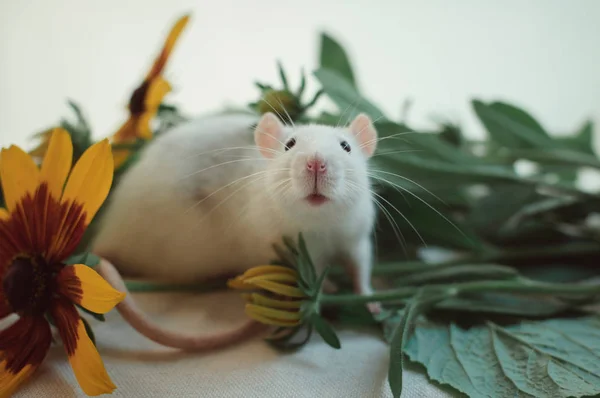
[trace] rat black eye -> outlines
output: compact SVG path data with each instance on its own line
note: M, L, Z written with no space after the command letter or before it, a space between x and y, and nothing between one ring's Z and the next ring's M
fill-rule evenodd
M291 138L285 145L285 151L287 151L291 149L295 144L296 142L295 138Z
M342 141L340 144L343 150L344 150L349 153L351 152L351 148L347 141Z

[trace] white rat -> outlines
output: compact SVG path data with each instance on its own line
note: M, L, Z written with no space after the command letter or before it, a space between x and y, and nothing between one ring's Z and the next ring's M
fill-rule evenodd
M249 115L212 116L179 126L159 137L144 150L139 160L123 177L110 200L94 244L94 252L105 260L99 266L100 273L118 290L127 291L123 281L111 263L124 273L173 281L193 281L226 274L238 274L252 267L267 264L276 257L272 245L280 242L283 236L297 237L301 231L318 272L333 262L343 265L352 275L355 293L371 294L372 240L375 212L368 175L368 160L376 149L377 133L369 117L361 113L346 127L337 128L321 125L284 126L272 112L259 118ZM147 319L129 295L117 308L127 321L142 334L164 345L186 349L205 349L228 345L245 337L257 327L256 322L249 322L237 330L214 336L186 336L165 330Z

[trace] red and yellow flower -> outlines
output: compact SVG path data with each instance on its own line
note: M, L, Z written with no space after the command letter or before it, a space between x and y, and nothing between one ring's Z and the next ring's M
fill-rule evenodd
M155 60L153 66L140 86L136 88L131 96L128 106L129 116L127 120L112 137L112 143L123 144L132 143L139 139L147 140L151 139L153 135L150 122L156 114L164 96L171 91L171 85L161 76L171 53L181 33L189 21L189 16L187 15L179 19L173 27L170 32L159 55ZM124 163L131 153L129 149L119 149L114 151L115 167L117 168Z
M16 312L19 319L9 327L0 332L0 397L6 397L12 394L22 381L31 375L45 358L52 339L49 319L57 328L77 380L83 391L91 396L112 392L115 388L77 310L75 304L96 313L106 313L124 298L124 294L115 290L98 274L86 265L65 265L64 261L75 250L85 230L105 199L111 187L114 168L110 145L106 139L91 146L80 158L71 171L73 147L70 136L64 129L54 129L48 144L48 151L39 169L30 156L18 147L12 146L0 152L0 176L6 207L0 209L0 319Z
M283 327L294 327L299 325L302 319L301 308L303 302L307 297L303 290L299 288L298 283L299 276L295 270L287 267L275 265L265 265L252 268L228 282L228 286L233 289L251 291L242 295L246 299L245 312L251 318L264 324Z

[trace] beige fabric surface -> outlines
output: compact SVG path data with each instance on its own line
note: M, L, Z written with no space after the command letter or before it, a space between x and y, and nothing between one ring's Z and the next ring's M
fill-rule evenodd
M283 354L274 350L258 337L221 351L206 353L185 353L160 346L146 339L127 325L116 310L108 314L106 323L92 321L99 349L108 371L118 388L113 395L117 397L244 397L248 398L271 397L285 398L320 397L342 397L347 398L392 397L387 383L388 347L375 331L351 329L338 332L343 349L335 350L326 345L319 336L314 336L309 343L299 351L291 354ZM157 320L165 325L189 332L207 332L234 327L245 319L241 299L235 292L216 292L208 294L168 293L147 293L134 295L141 306ZM85 397L78 387L61 346L55 345L33 378L26 382L15 396L19 398L30 397ZM405 397L438 398L454 396L429 382L423 372L411 370L405 373Z

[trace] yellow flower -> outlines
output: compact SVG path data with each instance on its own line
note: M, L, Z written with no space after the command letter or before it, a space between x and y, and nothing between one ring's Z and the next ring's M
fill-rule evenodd
M150 122L156 114L164 96L171 91L171 86L161 75L179 36L189 21L189 16L185 15L176 22L167 38L161 51L154 63L150 71L140 86L135 89L130 99L128 107L129 111L129 117L127 120L112 137L112 142L119 144L133 143L138 139L148 140L152 138L152 131L150 126ZM119 168L127 159L132 152L127 149L114 150L115 168Z
M25 379L33 373L44 359L51 343L50 325L46 317L50 318L58 330L76 378L83 391L92 396L111 392L116 388L108 375L98 352L89 337L76 308L76 304L96 313L106 313L124 298L124 294L113 289L100 275L85 265L65 265L64 261L75 250L84 232L106 197L111 187L114 169L110 145L106 139L88 148L71 171L73 147L68 131L57 128L52 131L46 155L39 170L31 157L18 147L12 146L0 152L0 176L6 207L0 209L0 319L14 312L20 317L13 325L0 332L0 397L10 396Z
M228 286L234 289L247 291L252 290L256 292L243 294L247 302L244 310L248 316L264 324L287 327L294 327L301 323L302 315L300 311L302 303L307 296L298 286L298 275L296 271L290 268L276 265L265 265L252 268L241 275L229 281Z

